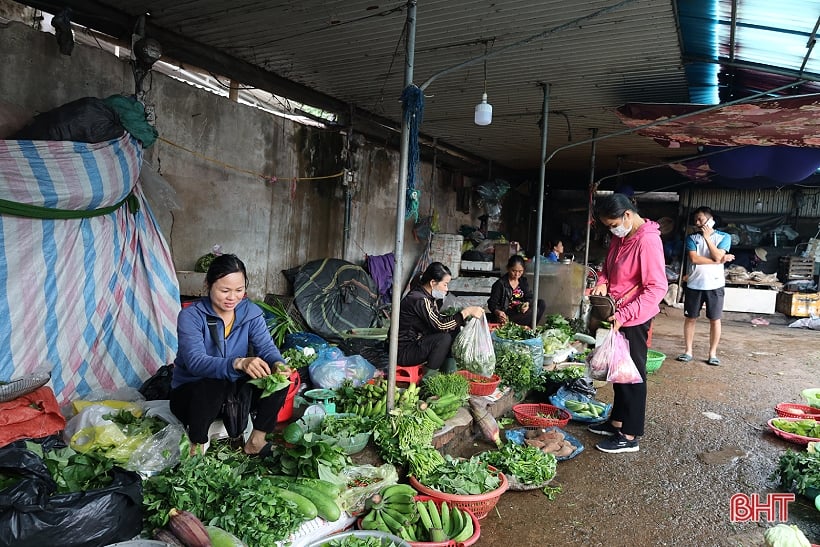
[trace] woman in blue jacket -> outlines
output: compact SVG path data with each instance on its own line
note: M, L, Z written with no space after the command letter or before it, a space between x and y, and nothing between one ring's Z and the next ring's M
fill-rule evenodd
M266 435L274 431L278 415L287 394L287 389L280 390L266 397L260 397L262 390L248 383L249 380L267 376L279 369L289 374L281 354L273 342L261 309L246 298L247 276L243 262L234 255L226 254L215 258L206 273L207 295L179 313L177 326L179 346L174 365L169 407L186 427L191 444L191 453L203 451L208 439L209 426L217 419L225 417L225 401L250 400L250 412L253 418L253 430L244 445L244 452L249 454L268 455L272 447L266 441ZM234 442L241 442L241 432L238 432Z

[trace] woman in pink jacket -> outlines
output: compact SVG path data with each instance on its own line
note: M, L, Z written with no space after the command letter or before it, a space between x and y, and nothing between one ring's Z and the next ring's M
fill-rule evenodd
M651 321L659 311L659 305L667 290L664 255L658 223L640 217L634 204L624 194L613 194L597 198L595 206L595 217L614 234L598 282L591 294L610 295L617 303L616 311L609 319L615 331L620 331L629 343L630 354L644 382L633 384L613 384L614 400L610 421L588 427L591 432L609 437L596 445L599 450L610 453L635 452L639 450L638 438L644 434L647 389L646 379L647 339Z

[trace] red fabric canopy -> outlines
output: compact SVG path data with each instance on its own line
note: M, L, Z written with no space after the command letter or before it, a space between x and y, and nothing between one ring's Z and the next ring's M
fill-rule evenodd
M728 106L719 109L639 130L638 134L654 138L663 145L673 147L683 144L721 146L749 145L768 146L820 147L820 94L811 94L758 101ZM677 116L705 108L709 105L627 103L615 111L623 123L630 127L636 127L666 118Z

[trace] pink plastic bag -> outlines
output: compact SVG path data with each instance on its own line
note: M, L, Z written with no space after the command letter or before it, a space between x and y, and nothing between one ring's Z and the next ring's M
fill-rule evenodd
M625 337L619 332L615 332L613 344L614 345L613 358L609 366L607 376L607 381L611 383L628 384L642 383L643 380L629 352L629 344Z
M597 380L605 380L612 383L639 383L643 381L630 355L628 342L620 332L614 330L610 330L600 346L594 349L587 362L587 373L590 378Z

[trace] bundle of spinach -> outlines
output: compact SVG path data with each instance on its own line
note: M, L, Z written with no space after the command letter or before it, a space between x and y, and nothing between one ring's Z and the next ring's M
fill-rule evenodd
M575 332L570 322L560 314L550 314L545 317L543 323L543 329L557 329L561 331L566 338L571 338Z
M143 482L143 504L145 511L145 529L150 530L164 526L168 519L168 512L172 507L183 508L195 514L205 523L220 527L240 538L249 545L273 545L278 541L284 540L303 523L304 519L291 501L281 498L277 492L259 458L251 458L225 447L212 449L203 455L184 457L178 466L151 477ZM188 449L183 447L182 453L187 455Z
M369 418L364 417L354 414L329 414L324 417L319 429L319 434L331 437L352 437L360 433L373 431L373 420Z
M779 483L782 488L793 491L799 494L806 494L807 489L812 489L820 491L820 453L802 452L796 452L789 449L780 457L777 469L769 479L779 479Z
M429 474L424 484L429 487L445 493L464 495L476 495L492 491L498 488L501 482L497 473L489 469L487 464L474 457L468 460L460 460L445 454L445 463L441 465L433 472Z
M513 475L521 484L536 485L542 485L553 479L557 470L557 460L553 454L543 452L536 447L511 443L506 443L498 450L484 452L476 457L500 470L507 475Z
M563 383L584 377L585 373L585 365L571 365L558 369L544 371L542 375L544 381Z
M501 379L502 384L511 387L516 393L522 393L541 384L540 375L535 369L533 357L527 348L518 344L504 344L496 347L496 359L495 372Z
M336 475L352 462L342 448L320 440L314 440L313 436L306 434L301 441L287 447L276 447L273 452L273 463L281 468L281 473L294 476L313 478L322 478L326 476Z

